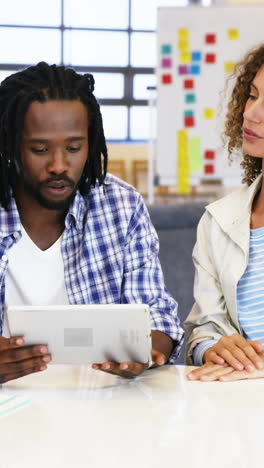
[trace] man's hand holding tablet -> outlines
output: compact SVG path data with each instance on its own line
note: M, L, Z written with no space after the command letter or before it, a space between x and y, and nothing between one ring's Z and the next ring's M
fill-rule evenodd
M144 372L148 367L153 367L160 366L164 364L168 361L171 351L173 347L173 342L169 336L162 333L158 331L151 331L152 339L152 359L151 363L147 364L143 364L134 362L124 362L119 364L112 362L107 362L100 364L93 364L92 368L100 370L127 378L132 378L137 376Z
M14 336L10 338L1 337L0 338L0 384L5 383L11 380L33 373L45 370L48 362L50 362L51 358L46 345L36 345L26 346L23 338L19 336Z

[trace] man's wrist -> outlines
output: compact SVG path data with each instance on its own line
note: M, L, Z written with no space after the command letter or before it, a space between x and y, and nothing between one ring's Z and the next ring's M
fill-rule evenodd
M165 333L157 330L153 330L151 331L152 337L152 348L164 354L167 362L173 350L174 344L174 343L171 337Z

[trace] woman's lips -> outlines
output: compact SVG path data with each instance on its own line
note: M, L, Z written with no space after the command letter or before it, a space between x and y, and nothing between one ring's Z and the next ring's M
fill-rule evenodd
M243 127L243 138L244 138L248 140L253 140L260 139L263 137L261 137L251 130L249 128Z

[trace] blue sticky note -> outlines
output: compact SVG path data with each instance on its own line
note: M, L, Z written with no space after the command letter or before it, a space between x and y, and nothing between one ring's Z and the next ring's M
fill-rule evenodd
M200 51L193 51L192 54L192 61L201 61L202 57L202 55Z
M185 110L184 113L184 117L193 117L194 115L194 114L193 110Z
M161 46L161 53L164 54L171 54L172 50L172 46L169 44L165 44Z
M198 65L191 65L189 69L189 73L193 75L197 75L200 74L200 66Z

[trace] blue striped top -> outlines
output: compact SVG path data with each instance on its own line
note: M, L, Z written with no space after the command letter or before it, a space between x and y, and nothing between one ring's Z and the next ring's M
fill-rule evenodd
M238 283L237 290L237 299L238 319L245 338L249 340L259 340L264 346L264 227L261 228L250 230L250 239L248 265L243 275Z

